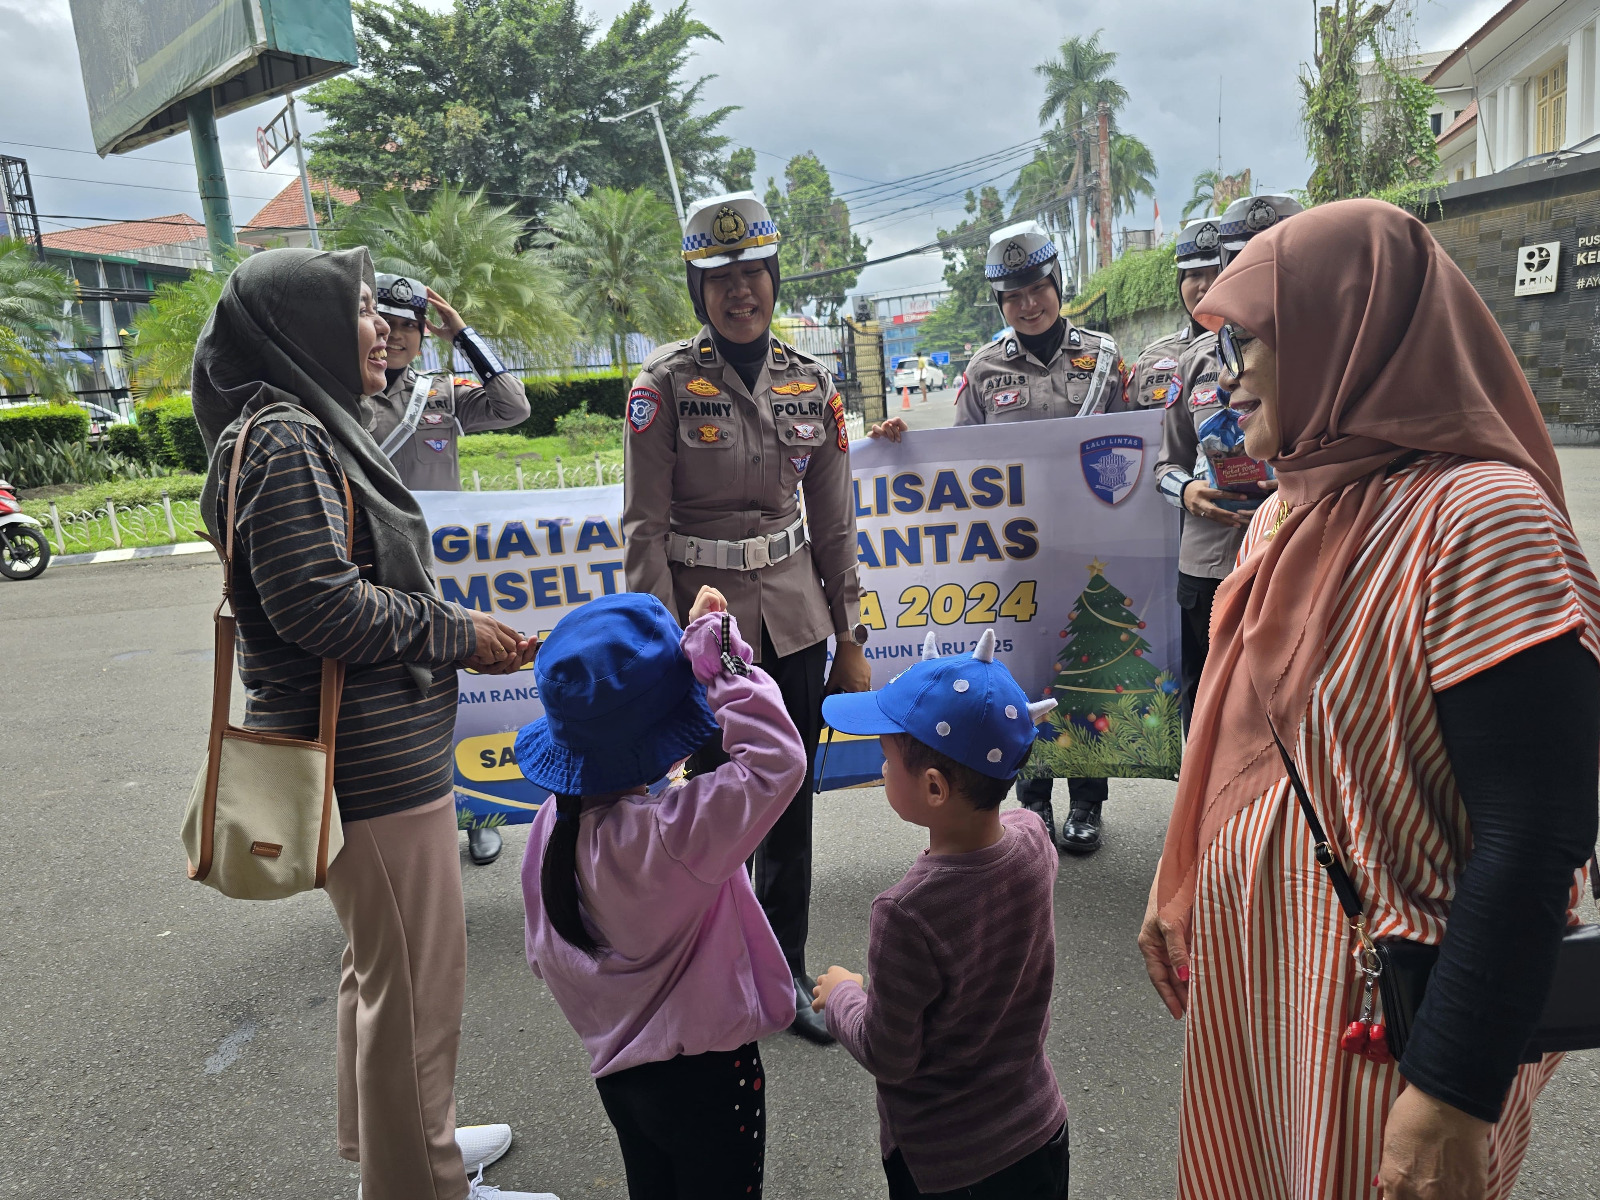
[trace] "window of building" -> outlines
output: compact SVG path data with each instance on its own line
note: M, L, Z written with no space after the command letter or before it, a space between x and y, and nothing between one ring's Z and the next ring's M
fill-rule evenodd
M1442 126L1442 113L1434 113L1430 115L1430 124L1433 135L1437 138L1441 132Z
M1536 136L1535 153L1549 153L1558 150L1564 142L1566 133L1567 63L1562 61L1537 77L1534 83L1534 92L1536 100Z

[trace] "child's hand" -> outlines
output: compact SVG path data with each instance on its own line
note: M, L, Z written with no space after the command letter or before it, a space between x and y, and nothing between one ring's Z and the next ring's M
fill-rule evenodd
M710 612L724 612L729 610L725 597L717 589L707 586L702 586L689 613L687 624L691 624L700 617Z
M864 987L864 977L837 965L832 965L822 976L818 977L817 985L814 990L814 1000L812 1006L813 1012L823 1012L827 999L832 990L841 983L848 980Z

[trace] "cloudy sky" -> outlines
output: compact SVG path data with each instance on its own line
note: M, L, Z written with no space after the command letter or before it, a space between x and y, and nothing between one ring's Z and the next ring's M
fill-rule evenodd
M1219 91L1223 169L1251 168L1259 191L1302 186L1309 171L1299 127L1297 73L1311 51L1311 2L1212 0L1202 6L1176 0L931 0L829 0L753 5L746 0L692 0L692 9L724 40L703 44L690 69L716 77L705 89L707 103L740 105L724 127L735 143L758 150L758 190L792 153L813 150L832 171L837 191L845 192L873 257L924 243L960 218L963 191L985 182L1009 186L1027 150L952 174L915 192L864 189L1002 152L1037 136L1041 83L1032 70L1068 36L1104 29L1104 43L1120 54L1116 73L1132 96L1120 124L1150 145L1159 170L1157 197L1167 231L1173 229L1196 172L1217 165ZM0 51L8 67L0 85L0 151L27 157L47 231L94 218L115 219L199 211L187 137L102 161L93 152L67 0L0 0ZM236 221L242 224L291 177L292 155L262 172L253 135L277 103L228 116L219 123ZM1421 49L1453 48L1499 6L1502 0L1419 0L1416 27ZM929 254L867 270L860 290L892 290L939 285L940 258ZM588 0L594 14L609 22L626 0ZM1148 201L1127 224L1147 228L1152 219Z

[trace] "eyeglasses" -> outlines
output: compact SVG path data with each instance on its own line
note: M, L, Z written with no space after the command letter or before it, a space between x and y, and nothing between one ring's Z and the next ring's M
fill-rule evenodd
M1242 353L1243 347L1250 342L1256 340L1254 336L1231 323L1224 323L1218 332L1219 352L1222 363L1226 370L1237 379L1246 371Z

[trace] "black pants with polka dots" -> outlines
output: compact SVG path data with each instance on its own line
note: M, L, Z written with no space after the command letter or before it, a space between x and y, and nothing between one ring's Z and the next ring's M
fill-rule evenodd
M630 1200L742 1200L763 1195L766 1096L764 1073L755 1042L733 1051L703 1053L634 1067L596 1080L602 1103L618 1137L626 1170Z

